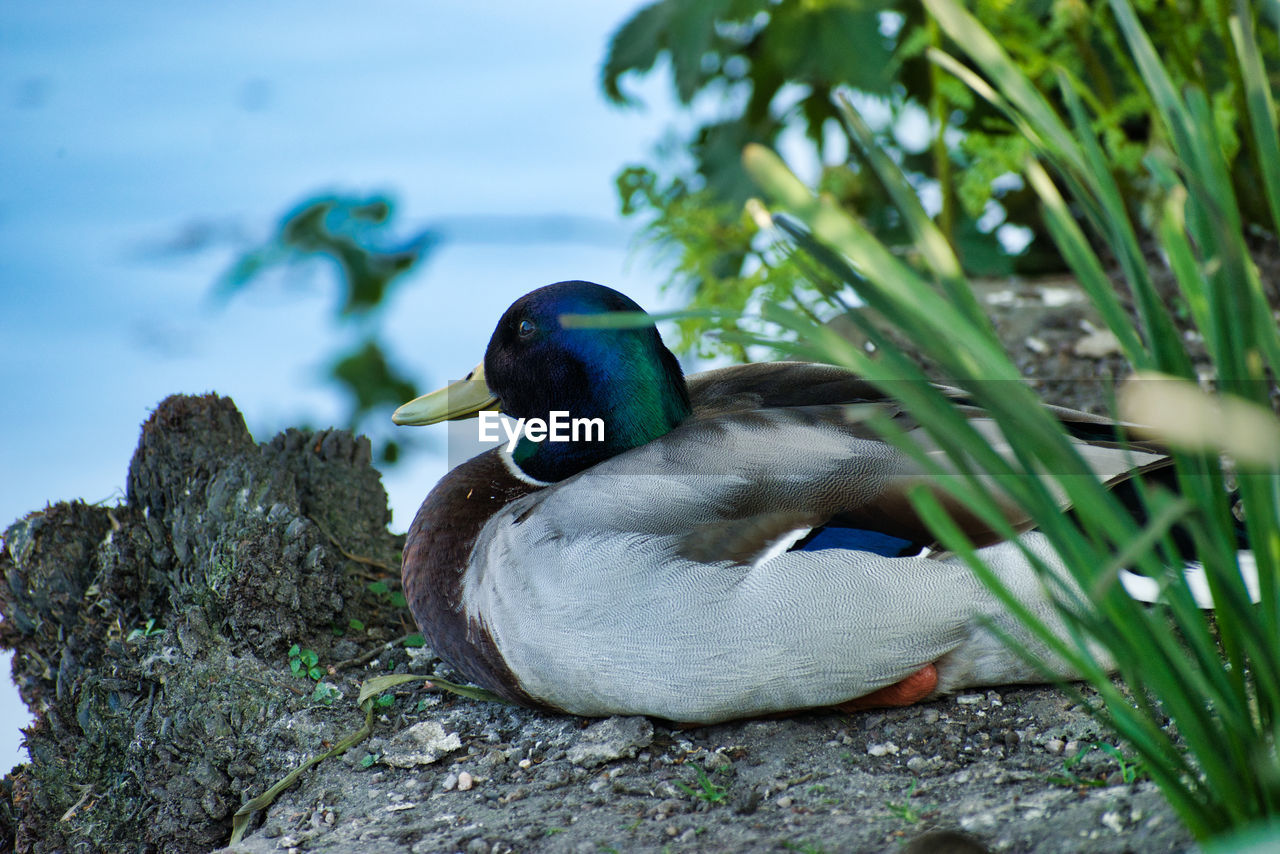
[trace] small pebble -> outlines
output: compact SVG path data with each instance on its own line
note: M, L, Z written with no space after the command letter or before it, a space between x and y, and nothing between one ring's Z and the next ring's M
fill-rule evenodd
M516 764L522 769L527 769L531 767L533 763L530 759L526 758L521 760Z
M794 802L793 798L789 796L782 796L775 801L777 806L783 808L788 808L792 806Z
M445 778L442 783L442 789L446 791L451 791L456 787L459 781L459 777L456 773L450 772Z
M456 785L459 791L468 791L474 786L474 779L469 772L463 771L458 776Z
M920 756L913 756L907 760L906 767L914 773L921 773L930 767L930 761Z
M1045 748L1047 752L1054 754L1061 754L1064 749L1064 742L1060 739L1054 738L1045 742Z
M977 694L968 694L955 697L955 702L960 705L975 705L981 702L985 699L983 695Z
M886 755L896 755L899 751L897 745L891 742L887 742L883 744L872 744L868 746L867 751L869 755L876 757L882 757Z
M704 766L707 771L721 771L732 767L732 761L723 752L713 752L708 754L704 760Z

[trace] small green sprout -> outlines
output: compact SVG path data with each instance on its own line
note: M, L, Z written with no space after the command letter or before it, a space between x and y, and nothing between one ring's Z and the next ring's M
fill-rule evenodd
M800 854L826 854L826 849L819 844L806 841L797 842L785 841L781 844L785 848L792 851L800 852Z
M1148 777L1143 762L1126 757L1117 746L1103 742L1095 742L1081 747L1075 754L1063 760L1063 774L1048 777L1048 782L1069 787L1103 787L1107 785L1108 774L1096 777L1088 776L1080 776L1075 767L1093 750L1099 750L1114 759L1119 767L1121 782L1128 784Z
M341 696L341 691L336 686L322 682L317 682L310 699L314 702L319 702L325 705L332 705L335 699Z
M156 620L152 618L147 620L144 626L132 630L126 637L126 642L131 643L141 639L148 639L156 635L163 633L164 628L155 626Z
M385 581L376 581L370 583L366 589L371 593L377 596L384 597L391 606L398 608L403 608L407 607L407 601L402 592L398 591L392 591Z
M922 813L909 802L916 790L918 781L913 779L907 789L901 802L886 801L885 806L890 812L909 823L917 823L922 819Z
M713 782L701 767L695 766L695 782L698 786L697 790L684 782L675 781L676 786L690 796L704 801L713 805L720 803L728 797L727 787L719 785Z
M288 652L288 656L292 673L299 678L308 678L319 681L323 677L325 672L318 664L318 654L312 650L300 648L299 644L294 644Z

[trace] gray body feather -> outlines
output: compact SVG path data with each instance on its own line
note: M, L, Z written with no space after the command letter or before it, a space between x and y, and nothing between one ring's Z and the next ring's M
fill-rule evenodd
M891 557L842 549L791 551L759 559L780 537L841 514L904 504L903 489L924 479L907 457L838 418L815 417L812 411L784 408L692 420L661 438L506 505L486 523L475 543L462 583L461 605L490 635L512 673L532 697L580 715L647 714L690 722L707 722L838 704L895 683L931 662L938 663L940 691L1042 678L990 634L985 618L1037 649L1040 648L956 557ZM1016 543L999 543L983 549L983 556L1026 605L1053 625L1058 625L1041 582ZM1058 560L1039 533L1023 534L1020 545L1054 567Z

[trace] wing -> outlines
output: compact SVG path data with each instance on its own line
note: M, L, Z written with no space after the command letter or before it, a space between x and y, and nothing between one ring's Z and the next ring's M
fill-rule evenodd
M844 368L818 363L777 362L735 365L691 375L686 380L696 416L710 417L753 409L838 404L868 404L893 405L900 418L907 419L892 398L875 385ZM1136 426L1091 413L1050 404L1042 404L1072 437L1084 443L1113 447L1122 446L1163 455L1169 450L1153 442L1136 440L1125 432ZM984 412L964 390L936 384L962 411L973 417L984 418Z
M748 565L786 534L830 523L876 531L916 543L933 540L911 509L905 493L915 484L929 481L911 459L872 435L855 410L842 406L760 409L692 420L656 441L613 458L530 497L515 521L535 516L567 538L606 531L619 535L657 535L671 538L683 557L703 562L728 561ZM553 501L560 492L573 493L573 503Z
M900 405L878 388L843 368L813 363L784 362L730 366L689 377L690 394L696 417L722 424L744 423L766 412L789 408L797 421L828 422L853 439L879 440L879 434L864 421L869 411L892 419L896 428L914 435L946 469L945 457ZM707 537L706 548L696 547L689 554L704 557L721 551L740 561L773 543L781 533L807 524L875 534L838 538L830 542L873 542L878 534L893 538L890 551L904 541L917 549L938 547L907 499L907 491L924 481L976 545L989 545L1000 539L991 529L932 481L922 479L918 468L904 455L889 449L890 459L879 458L875 468L889 478L844 482L837 493L844 506L834 510L824 500L813 506L800 495L788 492L774 514L761 515L742 509L728 526ZM1132 426L1078 410L1044 405L1068 433L1093 477L1114 486L1141 472L1146 474L1169 465L1167 450L1153 443L1132 441L1124 432ZM1012 452L995 422L961 390L938 385L996 452L1012 459ZM1030 524L1019 508L1006 503L1004 516L1019 531ZM838 475L818 460L814 475L824 480ZM749 456L746 440L732 445L733 452ZM802 445L809 437L798 429L790 435ZM773 503L779 496L766 489L758 494ZM858 455L871 446L859 445L848 450ZM774 421L783 432L796 428ZM799 508L787 498L801 498Z

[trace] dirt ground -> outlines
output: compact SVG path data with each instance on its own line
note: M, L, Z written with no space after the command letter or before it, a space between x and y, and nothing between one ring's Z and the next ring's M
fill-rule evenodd
M23 852L412 852L789 851L816 852L1183 852L1195 847L1155 788L1069 696L1047 687L996 688L899 710L813 715L685 730L637 717L596 721L537 713L405 685L376 711L372 736L342 756L321 763L250 821L243 842L228 849L233 812L308 757L326 751L364 722L355 702L360 680L383 673L433 673L433 654L396 642L414 629L397 599L399 538L387 533L386 502L365 441L340 432L288 433L256 445L230 400L170 397L147 422L130 468L128 500L117 508L63 503L29 515L6 530L0 560L0 643L15 650L14 679L38 717L28 736L33 761L6 776L0 795L0 840ZM1012 353L1052 402L1101 409L1105 378L1123 370L1117 353L1068 284L994 285L983 291Z
M272 807L264 825L230 852L321 851L426 852L777 851L830 852L964 851L1105 852L1190 851L1189 838L1150 782L1125 783L1122 766L1093 744L1104 743L1090 719L1054 689L1021 688L970 694L910 709L741 723L680 731L636 717L589 723L460 700L435 700L419 714L412 694L396 704L410 709L378 727L386 735L315 775ZM407 751L413 725L437 722L446 736L457 733L459 747L435 762L405 769L389 766ZM945 847L930 831L960 831L975 847Z

